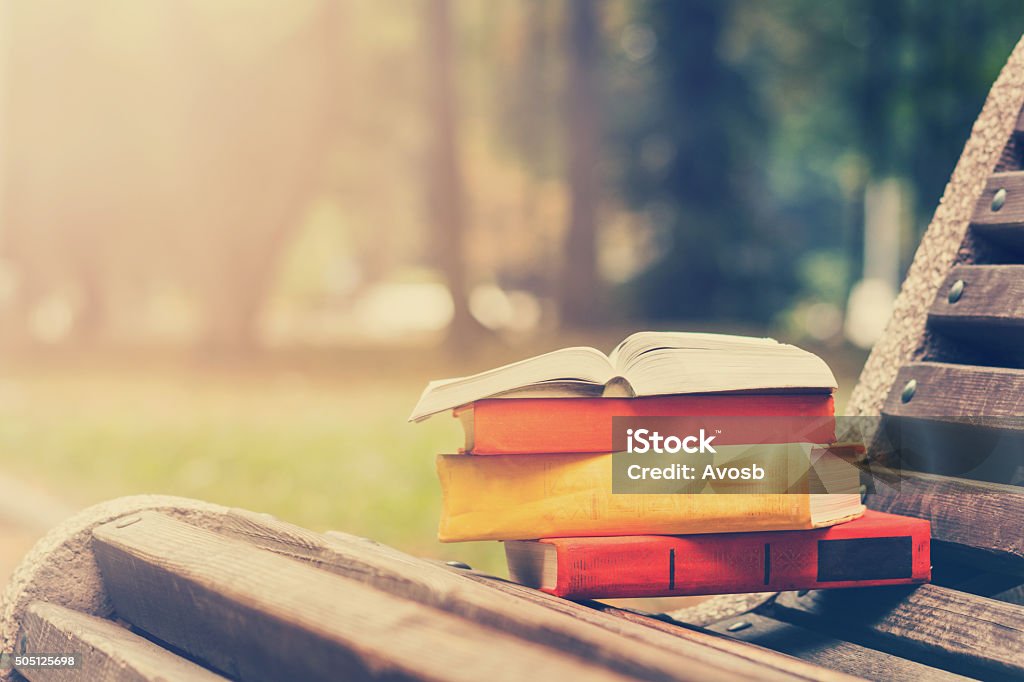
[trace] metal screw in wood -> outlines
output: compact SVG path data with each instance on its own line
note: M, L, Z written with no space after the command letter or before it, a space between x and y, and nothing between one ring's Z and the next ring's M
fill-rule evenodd
M991 206L991 211L999 211L1004 206L1007 196L1006 188L1001 188L994 194Z
M915 379L911 379L904 386L901 396L901 400L904 404L910 402L916 393L917 383Z
M950 304L953 304L960 300L964 290L965 284L964 280L956 280L951 286L948 293L947 299Z

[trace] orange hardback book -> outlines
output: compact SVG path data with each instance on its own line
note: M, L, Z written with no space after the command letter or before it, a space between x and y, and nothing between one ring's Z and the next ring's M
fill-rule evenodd
M756 394L697 394L634 398L498 398L481 400L453 411L462 424L466 435L464 452L478 455L560 453L606 453L614 450L612 434L613 417L671 417L675 416L768 417L773 419L750 422L750 427L759 433L730 432L733 444L784 442L792 440L786 435L805 425L807 417L833 417L834 403L832 393L816 393ZM826 443L834 440L834 421L826 418L815 425L816 435L806 437L810 442ZM795 417L794 424L788 426L784 417Z
M913 584L930 580L930 526L929 521L868 510L861 518L831 527L802 531L724 533L703 535L552 538L535 541L510 541L505 544L511 577L515 581L563 597L575 599L631 598L759 592Z

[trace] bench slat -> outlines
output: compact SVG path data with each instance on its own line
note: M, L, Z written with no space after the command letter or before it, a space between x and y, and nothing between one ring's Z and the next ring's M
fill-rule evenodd
M752 648L694 629L682 628L610 607L601 612L524 587L485 576L440 566L357 536L333 532L322 535L265 515L237 509L224 516L218 531L272 551L303 560L321 568L369 584L393 594L454 613L546 646L550 646L643 679L682 679L694 675L693 666L709 665L736 676L763 679L841 680L847 677L774 652Z
M985 189L976 204L972 216L968 240L975 245L973 250L980 250L986 254L985 260L1008 261L1019 260L1019 256L1024 250L1024 171L995 172L988 180ZM1018 134L1007 149L1003 159L1011 166L1020 167L1020 150L1024 139ZM999 211L992 211L992 200L999 189L1007 189L1006 202ZM971 237L982 237L981 243Z
M106 588L118 615L132 624L234 678L256 682L272 682L283 679L328 680L385 677L389 679L522 680L543 671L545 675L569 679L621 680L626 678L608 670L445 613L299 562L150 511L95 528L93 548ZM694 663L692 673L695 677L715 672Z
M867 507L880 511L928 519L931 523L933 562L940 560L944 553L971 565L987 567L991 570L1024 575L1024 539L1020 531L1020 519L1024 518L1024 494L1019 487L971 481L935 475L903 471L898 489L881 484L876 487L876 492L866 497Z
M928 321L944 331L949 330L982 346L997 341L1006 346L1020 342L1024 337L1021 333L1024 328L1024 265L960 265L953 268L938 291L929 311ZM951 301L950 292L958 282L962 282L959 297L953 296ZM995 333L999 338L992 338Z
M918 682L923 679L940 682L968 679L959 675L835 638L822 633L753 613L747 613L709 625L708 629L736 639L785 653L828 668L841 671L871 680L899 682Z
M967 675L1024 676L1024 607L1009 604L933 585L924 585L914 588L886 588L815 591L800 596L793 592L781 594L772 607L770 616L893 654Z
M1024 412L1024 370L931 362L912 362L900 368L895 382L882 408L883 415L941 421L952 418L1005 418L1006 429L1024 429L1024 419L1019 418ZM910 379L916 381L916 390L909 401L904 402L903 391Z
M1024 370L935 362L915 362L902 366L881 410L884 417L879 435L885 438L885 443L874 442L871 449L876 460L889 466L954 477L1000 483L1017 481L1024 473L1021 453L1024 447ZM898 452L899 465L893 461L893 452Z
M1024 171L994 172L988 179L984 188L975 205L970 222L972 226L985 229L986 234L991 230L1010 230L1024 225ZM999 190L1006 190L1006 197L1002 206L997 210L993 210L993 199Z
M701 661L706 657L713 663L725 657L751 664L751 671L747 673L760 680L775 674L776 669L784 669L794 674L817 680L849 679L844 673L823 668L790 656L760 647L750 646L702 628L648 614L619 608L596 601L572 602L520 585L482 574L469 574L467 577L503 594L505 599L513 598L526 601L586 622L603 622L602 625L622 636L637 637L630 642L663 640L665 644L673 645L677 648L700 641Z
M80 666L73 668L45 668L19 669L19 673L32 682L80 682L84 679L124 682L158 681L171 679L182 682L225 682L224 678L145 639L110 621L81 613L57 605L41 602L35 602L27 608L22 626L27 651L52 654L75 653L81 656Z

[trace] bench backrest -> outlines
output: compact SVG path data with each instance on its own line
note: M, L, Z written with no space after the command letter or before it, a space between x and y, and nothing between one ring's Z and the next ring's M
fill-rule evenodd
M1019 529L1024 509L1024 489L1006 484L1021 482L1024 432L1024 164L1024 48L1018 45L993 87L910 268L884 336L871 353L850 402L850 415L883 415L883 426L932 434L927 461L910 459L909 466L933 474L911 477L897 494L868 496L869 506L932 519L936 565L948 559L1000 572L1024 575L1024 539ZM986 423L973 427L978 442L972 449L952 437L954 430L942 427L942 422L977 421L980 416ZM889 453L877 441L868 453L884 464ZM968 461L989 453L994 444L1003 448L985 461ZM999 420L997 433L988 427Z

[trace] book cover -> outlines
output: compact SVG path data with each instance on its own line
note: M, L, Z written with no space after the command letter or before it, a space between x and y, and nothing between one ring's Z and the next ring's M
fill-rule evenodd
M791 442L793 433L808 431L809 417L822 417L809 426L814 430L803 434L802 440L818 443L829 443L835 440L834 401L831 394L797 394L743 394L687 395L627 399L619 398L515 398L482 400L454 411L462 423L466 436L464 451L473 454L599 453L613 451L612 422L614 417L690 416L765 417L770 419L750 420L748 429L733 429L718 441L726 444ZM786 417L794 417L791 424Z
M561 596L575 599L657 597L913 584L930 580L929 521L868 510L859 519L827 528L799 531L728 533L685 536L584 537L505 543L512 580Z

